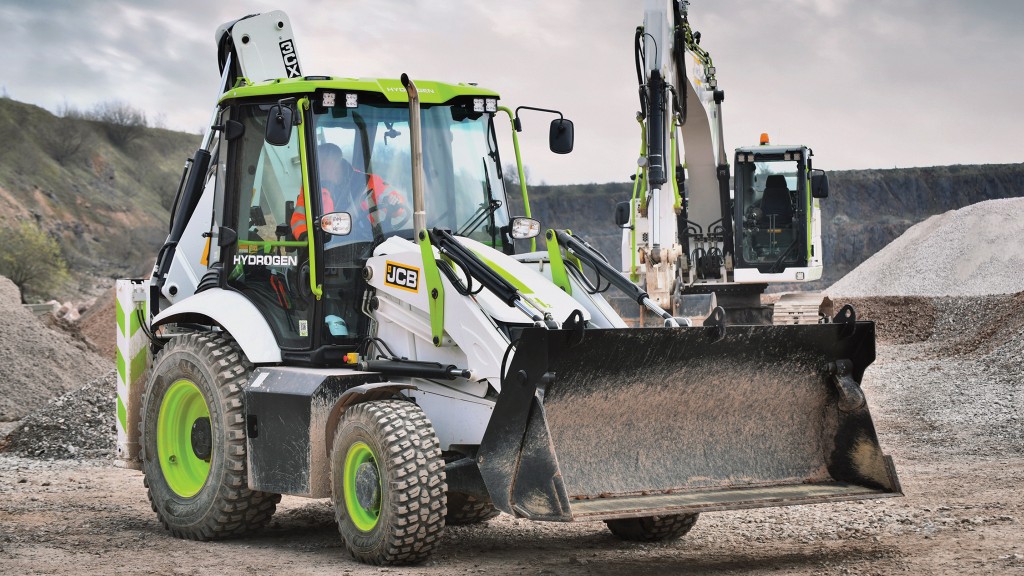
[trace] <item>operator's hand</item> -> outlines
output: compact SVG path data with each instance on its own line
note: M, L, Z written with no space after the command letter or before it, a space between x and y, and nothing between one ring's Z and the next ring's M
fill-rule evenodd
M395 190L389 190L379 198L377 208L380 215L378 219L387 229L394 230L401 229L409 222L411 215L401 194Z

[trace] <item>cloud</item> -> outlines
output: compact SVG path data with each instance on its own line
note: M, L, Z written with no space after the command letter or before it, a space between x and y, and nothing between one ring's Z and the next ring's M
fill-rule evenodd
M1024 129L1018 101L1024 90L1024 37L1017 29L1024 16L1024 3L1007 0L881 0L869 3L843 0L692 1L689 20L703 33L702 45L712 53L726 97L723 110L727 148L756 143L759 134L767 130L775 141L812 145L819 165L833 169L992 162L1022 162L1019 135ZM559 109L576 122L576 151L561 157L546 151L547 116L525 112L522 146L533 177L550 183L624 181L633 171L639 147L636 86L632 49L633 31L644 19L640 3L606 0L492 2L407 0L348 0L331 4L301 0L288 6L305 72L346 76L397 76L404 71L418 78L478 83L500 91L506 106L528 105ZM148 3L38 0L0 4L0 20L5 23L5 57L0 64L0 82L12 97L54 109L66 102L84 108L113 98L128 101L172 128L194 132L209 120L218 81L213 32L220 23L248 14L277 8L268 2L246 3L159 0Z

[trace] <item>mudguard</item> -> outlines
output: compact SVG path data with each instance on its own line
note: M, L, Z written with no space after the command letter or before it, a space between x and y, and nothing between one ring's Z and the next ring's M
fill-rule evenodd
M239 293L218 288L212 288L193 295L165 309L153 319L152 325L154 329L163 324L179 322L203 322L205 318L220 326L234 338L242 349L249 361L255 364L281 363L281 352L273 332L258 309L249 300Z

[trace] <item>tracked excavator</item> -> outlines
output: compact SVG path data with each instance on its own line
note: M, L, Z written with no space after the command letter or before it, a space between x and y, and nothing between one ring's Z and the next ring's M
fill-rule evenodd
M641 150L631 198L617 207L616 224L623 228L622 270L646 288L655 302L678 316L704 318L719 304L726 310L729 323L816 323L831 317L831 304L819 294L784 295L774 307L761 306L761 295L770 283L799 283L821 279L822 251L820 201L828 196L828 174L812 167L812 149L802 145L773 145L763 133L759 145L735 149L732 171L724 143L722 108L725 97L710 54L700 44L701 35L691 27L687 0L646 0L643 25L636 30L634 46L640 101Z
M286 14L273 11L222 25L216 33L222 85L202 147L186 162L164 244L150 278L118 281L118 463L143 472L153 511L176 537L199 540L244 536L268 525L282 494L332 500L343 546L358 560L375 565L420 562L441 545L445 525L480 522L500 512L535 521L602 521L620 538L645 541L678 538L706 511L889 497L902 493L892 462L881 450L859 382L874 357L874 326L846 310L831 323L809 326L729 326L713 319L695 327L679 321L569 230L546 230L546 250L535 250L538 221L509 213L495 124L510 121L516 165L522 167L517 133L538 108L503 106L497 92L474 85L399 78L361 79L305 74ZM661 328L628 328L602 295L613 286L663 320ZM574 126L558 112L548 127L552 152L570 152Z

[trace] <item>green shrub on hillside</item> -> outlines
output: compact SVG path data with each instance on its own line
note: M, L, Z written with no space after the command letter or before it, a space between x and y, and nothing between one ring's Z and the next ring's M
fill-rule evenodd
M0 253L0 274L11 280L20 289L22 302L26 304L28 293L45 298L56 294L69 278L68 271L57 241L33 223L24 221L16 228L0 228L0 246L5 247Z

